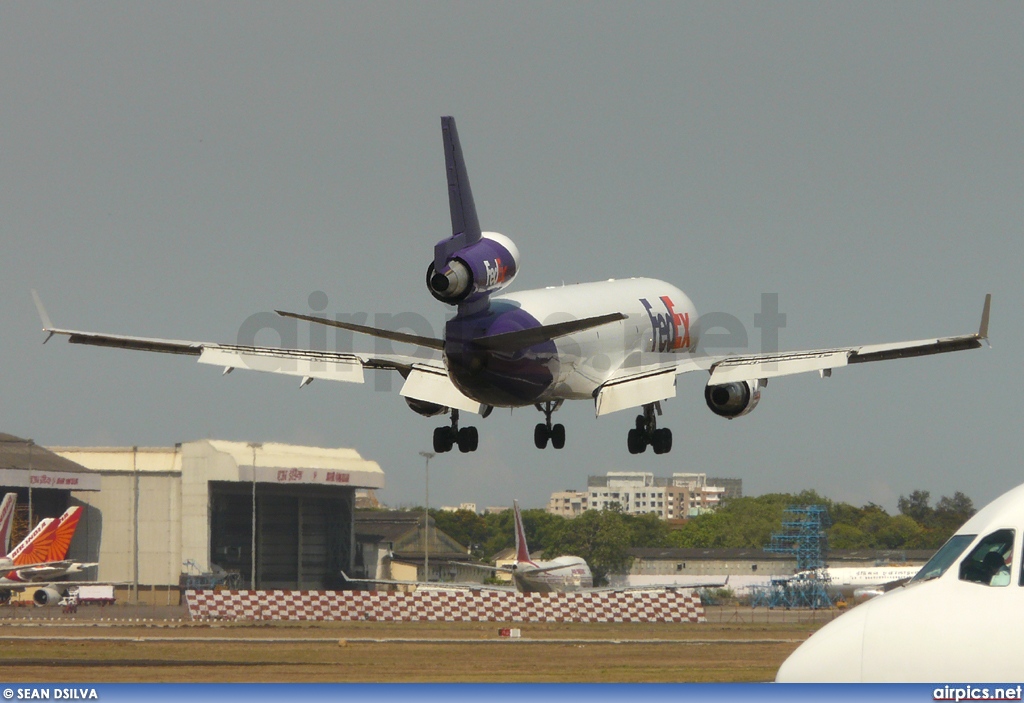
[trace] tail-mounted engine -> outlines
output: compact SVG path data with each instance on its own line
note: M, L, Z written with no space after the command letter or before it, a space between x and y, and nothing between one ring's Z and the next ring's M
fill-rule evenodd
M493 232L483 232L478 241L456 252L449 257L442 270L437 270L433 262L428 268L426 278L428 289L436 299L454 305L496 292L510 284L518 272L519 254L517 247L507 236Z
M709 409L717 415L730 419L746 415L755 408L761 396L761 389L767 385L767 380L758 380L756 381L742 381L718 385L708 385L705 389L705 399Z

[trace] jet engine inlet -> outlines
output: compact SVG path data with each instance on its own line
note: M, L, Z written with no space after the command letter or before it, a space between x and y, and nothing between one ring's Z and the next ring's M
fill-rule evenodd
M730 419L746 415L755 408L761 396L760 390L762 386L760 381L752 382L741 381L726 384L705 386L705 399L709 409L717 415Z

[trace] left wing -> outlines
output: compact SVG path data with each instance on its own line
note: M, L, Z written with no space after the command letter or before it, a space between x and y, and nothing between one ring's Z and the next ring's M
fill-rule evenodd
M817 371L824 377L830 376L833 369L854 364L944 353L978 348L987 341L991 300L991 294L986 294L978 333L948 337L901 342L782 353L746 355L723 355L643 354L636 365L623 367L595 392L596 414L601 415L675 397L675 376L698 370L710 371L709 386L743 381L754 382L776 377Z
M700 581L689 583L674 583L652 584L637 585L633 586L625 585L601 587L597 587L589 589L584 589L584 592L624 592L647 591L676 590L698 590L710 588L722 588L727 587L729 578L727 575L724 579L711 581Z
M37 586L42 582L77 574L87 568L94 567L99 563L87 563L70 560L64 560L19 567L7 573L6 579L15 582L19 581L26 582L26 585Z
M460 582L432 582L396 580L373 578L352 578L342 570L341 574L346 581L354 583L367 583L413 587L420 589L435 589L480 591L516 592L515 588L498 585Z
M483 413L485 406L463 395L452 383L442 362L407 355L352 352L337 352L240 345L119 335L63 329L54 327L36 292L32 291L47 337L44 343L54 335L67 336L69 343L194 356L199 363L222 367L224 375L238 368L300 377L300 388L317 379L355 383L364 383L364 369L396 370L407 380L400 392L402 396L476 413ZM431 340L378 329L391 339L426 346ZM290 315L306 320L306 316Z

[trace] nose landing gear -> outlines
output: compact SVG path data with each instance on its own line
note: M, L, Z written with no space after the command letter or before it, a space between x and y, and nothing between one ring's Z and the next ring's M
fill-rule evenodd
M478 446L478 432L476 427L458 427L459 411L455 409L451 409L451 425L447 427L440 427L435 429L433 435L433 448L436 453L444 453L449 451L457 445L460 452L465 453L475 451Z
M651 403L643 406L644 413L636 417L636 426L627 433L627 446L630 454L637 454L645 452L648 445L652 446L656 455L667 453L672 449L672 434L669 428L656 428L656 416L661 414L660 403Z
M548 401L542 405L538 403L534 406L545 414L545 423L536 424L534 435L535 446L539 449L544 449L550 439L553 449L563 449L565 442L565 429L563 424L551 424L551 416L562 404L562 400Z

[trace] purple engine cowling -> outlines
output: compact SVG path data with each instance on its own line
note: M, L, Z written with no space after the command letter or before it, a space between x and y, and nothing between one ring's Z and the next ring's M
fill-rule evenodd
M448 304L461 304L498 291L510 284L518 272L519 254L517 247L507 236L492 232L483 232L480 240L460 250L448 259L443 271L437 271L432 262L428 268L426 277L427 287L435 298Z

